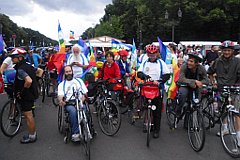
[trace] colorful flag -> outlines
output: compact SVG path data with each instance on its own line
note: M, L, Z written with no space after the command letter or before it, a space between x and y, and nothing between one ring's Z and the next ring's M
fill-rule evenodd
M78 41L78 43L82 48L83 46L84 51L83 51L86 58L88 59L89 55L89 51L88 47L81 37L80 37Z
M167 96L168 94L168 98L174 99L176 96L178 89L177 85L176 84L177 81L179 77L180 69L177 64L176 60L173 58L172 61L173 72L170 85L168 89Z
M59 53L65 53L65 44L64 37L59 21L58 23L58 32L59 46Z
M70 35L69 39L75 39L74 36L74 31L71 31L70 29Z
M156 38L158 38L159 46L160 53L163 61L165 62L167 54L167 48L163 43L159 37Z
M1 33L0 36L0 54L1 56L4 50L4 43L3 38Z
M95 79L98 75L98 71L96 67L96 60L94 54L93 48L90 43L90 40L89 43L90 51L91 53L89 59L89 65L92 66L92 70L91 70L93 73L95 77Z
M131 53L131 73L134 71L132 69L135 68L137 69L138 68L137 57L137 52L135 42L133 38L132 55Z

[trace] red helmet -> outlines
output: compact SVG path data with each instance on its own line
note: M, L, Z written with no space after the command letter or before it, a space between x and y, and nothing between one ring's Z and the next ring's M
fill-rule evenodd
M121 56L128 56L128 52L125 50L121 50L117 52L119 53L118 54Z
M156 45L152 44L148 45L146 47L146 52L151 54L158 53L159 49Z
M227 48L234 49L234 43L232 41L228 40L227 40L223 42L220 47L222 49Z
M14 48L13 50L12 48L11 54L8 56L12 56L10 57L15 56L23 56L27 53L24 49L20 48Z

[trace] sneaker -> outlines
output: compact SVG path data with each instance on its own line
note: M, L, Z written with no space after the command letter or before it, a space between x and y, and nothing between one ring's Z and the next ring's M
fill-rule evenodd
M74 142L80 141L80 135L78 134L73 134L72 137L72 139L70 139Z
M20 143L25 144L32 143L36 142L37 138L37 136L34 137L36 138L30 138L29 135L24 135L22 139L21 138Z
M225 135L229 134L229 131L226 129L225 129L221 131L223 135ZM216 135L220 137L220 131L219 133L218 131Z

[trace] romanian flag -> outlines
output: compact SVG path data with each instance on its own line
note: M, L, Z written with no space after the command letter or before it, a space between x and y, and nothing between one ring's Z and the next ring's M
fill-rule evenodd
M74 31L71 31L70 29L70 35L69 39L75 39L74 36Z
M2 34L0 34L0 55L3 53L4 49L4 44Z
M168 98L174 99L176 96L178 89L177 85L176 84L177 81L179 77L180 69L177 64L176 60L173 58L172 61L173 72L171 81L170 85L168 89L167 96L168 94Z
M59 46L59 52L54 56L53 61L54 64L58 72L58 74L60 74L63 67L64 62L66 58L65 46L64 37L62 30L60 26L60 23L58 23L58 30Z

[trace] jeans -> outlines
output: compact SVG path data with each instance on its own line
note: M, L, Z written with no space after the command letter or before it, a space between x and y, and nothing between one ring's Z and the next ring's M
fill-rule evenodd
M66 111L70 114L69 115L71 130L72 134L78 134L79 132L78 122L77 115L77 110L75 106L71 105L66 105L68 106L65 106Z

